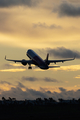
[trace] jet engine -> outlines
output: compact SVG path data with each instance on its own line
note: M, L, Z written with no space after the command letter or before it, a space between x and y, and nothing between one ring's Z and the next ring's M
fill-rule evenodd
M23 66L27 65L27 63L25 59L23 59L21 63L23 64L21 65L25 65Z

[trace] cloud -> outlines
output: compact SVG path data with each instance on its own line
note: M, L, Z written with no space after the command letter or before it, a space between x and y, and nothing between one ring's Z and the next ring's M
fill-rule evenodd
M3 67L6 68L10 68L14 66L10 64L9 64L4 64Z
M18 83L17 87L19 87L22 91L26 91L26 87L20 82L16 82Z
M48 70L53 70L53 71L77 71L80 70L80 64L77 65L60 66L60 67L55 67ZM52 82L54 81L55 82L55 79L49 79L49 80L46 80L46 82L49 82L49 80L50 80L50 83L52 81ZM39 71L39 69L36 70L35 71ZM44 81L45 81L45 80ZM57 82L57 81L56 81ZM59 81L58 82L59 82Z
M22 83L18 82L18 84L17 85L13 85L10 83L5 81L1 81L0 84L0 99L4 96L6 98L11 97L12 98L16 98L20 100L23 99L36 99L38 97L44 97L42 98L47 97L48 97L47 94L44 93L40 91L37 91L33 89L26 88Z
M33 82L38 80L38 78L34 77L27 77L23 76L22 79L22 80L27 81Z
M80 79L80 75L79 75L74 78Z
M0 90L1 91L0 96L0 100L2 97L9 98L7 97L16 98L18 100L22 100L23 98L23 100L27 99L31 100L32 99L33 100L37 98L42 98L42 99L51 97L56 100L60 99L58 98L67 99L65 100L74 98L76 99L79 99L80 95L80 89L76 90L77 91L72 90L68 90L62 87L57 88L61 91L59 92L52 92L48 90L49 91L45 91L45 88L44 91L40 90L42 91L33 89L26 88L26 90L24 91L19 87L14 87L16 88L12 87L10 90L6 91Z
M80 0L67 0L70 2L75 3L73 2L77 3L75 2L80 3Z
M0 70L0 72L19 72L26 71L26 69L4 69Z
M0 84L5 84L12 85L12 84L6 81L0 81Z
M39 23L41 22L37 23L38 24L33 23L33 27L36 28L38 27L50 29L61 29L63 27L59 26L58 26L54 24L53 24L49 26L45 23Z
M58 8L59 9L54 9L53 12L58 12L58 14L60 17L64 16L75 17L80 16L80 5L74 6L76 5L66 2L62 3Z
M57 71L59 70L62 71L76 71L80 70L80 65L71 65L67 66L62 66L59 68L55 68L51 70Z
M20 82L19 81L17 86L21 88L25 88L25 86Z
M59 88L61 92L65 92L67 90L61 87Z
M12 63L8 64L4 64L2 67L4 68L0 70L0 72L19 72L26 71L26 68L20 64L17 64Z
M52 56L58 57L59 59L59 57L62 58L73 58L74 56L79 59L80 59L80 52L73 50L68 49L64 47L59 47L55 48L52 48L54 49L49 48L45 50Z
M0 84L0 100L3 96L4 97L7 99L8 97L15 98L18 100L23 100L27 99L31 100L31 99L33 100L37 98L42 98L42 99L51 97L56 100L60 99L58 98L67 99L73 99L71 98L79 99L80 95L80 89L78 89L74 91L73 89L69 90L65 89L67 88L59 87L55 88L53 87L52 89L55 89L53 90L51 90L51 87L49 88L42 88L41 86L39 90L31 89L33 88L28 88L23 85L23 83L19 82L17 82L17 85L12 85L14 84L5 81L1 81ZM55 91L56 89L56 93Z
M21 64L15 63L7 63L9 64L5 64L1 67L9 69L12 68L23 68L24 69L26 67Z
M53 78L52 79L48 77L44 78L44 81L47 82L57 82L58 84L59 81Z
M0 93L3 91L9 91L12 87L15 88L16 86L9 82L5 81L0 81L0 91L1 89Z
M57 82L58 84L59 81L53 78L45 77L46 78L41 78L31 77L27 77L23 76L22 79L22 81L28 81L32 82L39 81L52 82Z
M38 0L0 0L0 7L6 7L19 6L30 6L28 7L34 6L40 1Z

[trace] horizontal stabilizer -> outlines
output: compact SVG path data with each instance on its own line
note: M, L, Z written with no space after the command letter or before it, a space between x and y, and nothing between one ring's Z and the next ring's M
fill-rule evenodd
M61 66L49 66L49 68L54 68L59 67Z

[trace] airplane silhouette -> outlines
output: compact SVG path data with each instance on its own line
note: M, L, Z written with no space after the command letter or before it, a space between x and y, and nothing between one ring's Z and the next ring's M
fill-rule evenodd
M49 56L49 52L47 55L46 59L44 60L33 51L34 50L29 49L26 53L26 54L30 59L31 60L26 60L24 59L20 60L16 60L6 59L6 55L5 58L7 61L12 61L16 63L16 62L20 62L21 63L25 66L28 64L29 65L28 69L32 69L31 64L33 64L37 66L42 69L46 70L50 68L61 67L59 66L50 66L49 67L50 63L55 63L56 65L56 62L62 62L62 63L66 61L70 61L75 59L75 57L71 59L57 60L48 60Z

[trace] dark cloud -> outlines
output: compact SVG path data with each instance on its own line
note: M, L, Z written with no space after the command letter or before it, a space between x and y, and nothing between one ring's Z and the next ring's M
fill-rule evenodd
M9 82L5 81L0 81L0 84L4 84L13 85Z
M28 7L34 6L40 1L38 0L0 0L0 7L5 7L18 6L30 6Z
M68 0L69 2L76 3L80 3L80 0Z
M38 97L45 98L43 97L48 97L48 96L46 92L44 93L40 91L32 90L34 89L27 89L27 91L29 94L34 96L34 100L36 96L37 99Z
M34 77L27 77L23 76L22 79L22 80L27 81L33 82L38 80L38 78Z
M76 90L77 91L72 90L68 90L62 87L57 88L61 91L59 93L57 92L52 92L48 90L46 91L44 88L40 87L40 90L30 89L25 87L22 83L18 82L18 85L14 85L14 87L11 87L11 89L7 91L5 91L1 89L0 90L0 99L2 99L2 97L9 98L7 97L16 98L18 100L23 100L27 99L31 100L32 99L33 100L37 98L42 98L42 99L51 97L56 100L60 99L58 98L67 99L65 100L74 98L76 99L79 99L80 97L80 89ZM1 81L0 84L5 84L6 83L10 85L13 85L10 83L5 81ZM25 88L25 91L22 90L22 88Z
M33 89L28 89L27 87L25 91L21 91L23 90L19 87L13 88L13 87L8 91L6 91L0 90L1 94L0 92L0 100L2 97L9 98L7 97L16 98L18 100L25 99L29 99L29 100L33 99L33 100L37 98L42 98L42 99L51 97L56 100L60 99L58 98L67 99L65 100L74 98L76 99L79 99L80 97L80 90L75 91L73 90L67 90L63 88L59 88L61 92L57 93L59 92L52 92L48 90L49 91L43 91L45 92L41 91L37 91Z
M25 88L25 86L20 82L19 81L17 86L20 88Z
M53 47L53 49L49 48L47 50L48 53L52 56L63 58L73 58L74 56L79 59L80 59L80 52L73 50L68 49L63 47L59 47L54 49Z
M59 88L61 92L66 92L66 89L65 89L61 87Z
M53 78L52 79L47 77L43 79L45 80L43 81L48 82L57 82L58 84L59 81Z
M49 26L45 23L40 23L40 22L36 24L34 22L33 26L34 28L38 27L50 29L61 29L63 27L59 26L58 26L54 24L53 24Z
M23 76L22 79L22 81L28 81L32 82L39 81L40 80L41 82L41 80L47 82L57 82L58 84L59 81L53 78L45 77L46 78L41 78L31 77L27 77Z
M28 89L27 87L26 91L21 91L23 90L19 87L15 87L17 88L11 88L11 90L7 91L2 91L1 95L0 93L0 97L1 99L3 95L5 98L12 97L10 98L15 98L19 100L24 99L35 99L39 97L44 98L44 97L48 97L47 93L45 91L45 93L31 89Z
M58 12L58 13L60 17L65 16L69 16L73 17L80 16L80 5L74 6L76 5L66 2L62 3L58 8L59 9L54 9L53 12Z

